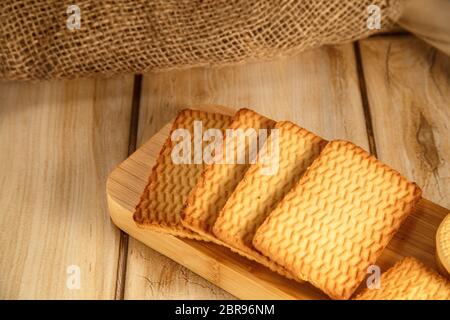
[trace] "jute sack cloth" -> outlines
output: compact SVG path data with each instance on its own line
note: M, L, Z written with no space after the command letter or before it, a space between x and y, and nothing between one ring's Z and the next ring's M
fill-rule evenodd
M152 70L164 70L205 65L222 65L297 53L303 50L327 44L340 44L365 37L380 30L369 30L367 26L368 13L367 8L371 3L380 7L382 29L389 28L400 16L403 0L283 0L279 1L261 0L133 0L111 1L79 0L73 1L25 0L0 1L0 79L39 79L105 76L122 73L142 73ZM80 10L80 29L68 29L67 24L68 17L67 8L73 4L78 5Z

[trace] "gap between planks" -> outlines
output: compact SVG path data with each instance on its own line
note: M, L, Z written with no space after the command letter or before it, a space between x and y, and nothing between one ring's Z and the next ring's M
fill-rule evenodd
M376 157L378 157L377 152L375 139L372 119L370 109L370 105L368 100L367 89L362 62L362 59L360 46L360 42L356 41L353 45L354 48L355 60L359 84L359 89L361 97L361 103L363 110L365 120L365 124L368 140L370 152L372 154Z
M131 111L128 146L128 157L136 150L138 125L139 121L139 116L141 95L142 81L142 75L135 75L134 77L132 101L131 102ZM129 237L130 236L120 229L120 238L116 280L115 297L116 300L124 300L125 284L127 268L127 261Z

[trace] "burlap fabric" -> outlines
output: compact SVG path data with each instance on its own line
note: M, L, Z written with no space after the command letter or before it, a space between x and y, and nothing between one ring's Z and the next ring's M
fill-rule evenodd
M149 0L98 1L92 0L62 1L35 0L0 0L0 79L38 79L82 77L97 75L107 76L119 73L140 73L152 70L163 70L204 65L220 65L291 54L320 45L342 43L365 37L376 31L367 29L367 5L374 4L381 8L383 29L389 28L399 16L401 9L401 0L258 0ZM75 3L81 10L81 29L68 30L66 23L68 18L67 7Z

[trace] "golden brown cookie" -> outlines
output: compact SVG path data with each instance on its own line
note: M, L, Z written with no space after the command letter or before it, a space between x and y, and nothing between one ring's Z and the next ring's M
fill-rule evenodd
M238 151L238 143L245 143L245 150L240 150L246 152L247 156L245 163L237 163L237 157L234 155L229 163L216 163L206 166L205 170L199 180L196 186L188 197L187 204L182 214L182 222L184 226L209 239L214 242L216 239L212 232L213 225L228 198L242 179L250 164L248 160L248 155L249 139L238 141L237 137L230 140L228 136L225 140L223 155L227 154L227 148L235 155ZM274 121L258 114L248 109L240 109L234 117L230 129L244 131L248 129L253 129L253 132L257 134L259 129L266 129L269 133L271 128L275 125ZM264 143L264 141L258 141L258 135L253 136L255 143Z
M245 173L251 165L250 156L251 143L249 139L254 139L256 152L265 141L265 137L270 134L270 130L275 126L275 121L267 118L249 109L240 109L233 118L233 121L230 127L236 133L238 129L243 133L249 134L247 139L239 139L238 135L232 136L227 136L223 147L224 163L215 163L207 166L196 186L192 191L188 198L186 205L182 213L182 225L193 231L201 236L205 239L227 247L233 251L249 259L257 262L280 274L289 278L293 278L286 270L263 256L254 256L233 247L216 238L212 231L212 227L228 198L242 179ZM266 129L266 136L259 136L259 129ZM238 161L237 155L240 151L244 161ZM239 143L245 147L242 149L237 148ZM252 131L247 131L249 129L258 134L251 136ZM227 153L230 161L226 161Z
M198 239L204 239L181 225L180 215L189 194L196 185L205 167L201 154L195 147L201 145L203 149L212 142L205 142L202 136L196 138L198 142L194 142L194 122L197 121L197 129L200 121L202 133L209 129L219 129L222 133L231 125L232 117L220 114L187 109L179 113L172 127L171 134L164 145L153 169L147 185L142 195L133 217L138 226L179 236ZM188 150L190 146L190 157L185 157L184 150ZM182 141L187 141L186 149L180 148ZM183 138L183 133L187 133L190 137L190 141ZM190 163L185 163L183 159L190 159ZM172 141L172 137L177 141Z
M438 266L439 271L446 277L450 280L450 214L448 214L443 220L440 225L436 234L436 262Z
M374 263L421 196L421 190L415 185L362 149L349 142L341 141L333 141L328 144L297 184L286 196L258 229L253 240L253 245L264 254L298 277L308 281L335 299L348 299L366 275L367 268Z
M359 300L450 300L450 282L431 269L427 267L416 259L410 257L406 257L397 263L391 268L382 274L380 281L380 288L376 289L372 289L366 288L354 299Z
M305 171L317 157L326 143L323 139L290 122L278 122L275 127L279 135L272 134L268 139L267 143L268 147L277 140L279 151L277 162L277 170L270 175L263 171L264 163L260 162L251 166L227 202L214 226L214 233L217 237L231 246L259 258L264 257L255 250L252 244L253 237L257 229L282 198L286 195L299 180Z

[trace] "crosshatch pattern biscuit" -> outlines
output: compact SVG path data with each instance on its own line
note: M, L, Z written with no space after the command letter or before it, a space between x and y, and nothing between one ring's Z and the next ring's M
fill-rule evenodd
M192 189L195 187L204 169L205 165L202 160L202 164L174 164L171 157L171 153L175 144L171 140L171 134L163 146L163 147L155 165L152 170L151 176L133 216L135 221L139 226L180 236L198 239L203 239L190 230L183 227L180 221L180 215L187 198ZM177 129L183 128L189 130L193 141L194 137L194 121L198 120L202 122L203 132L208 129L213 128L223 130L230 126L232 117L220 114L187 109L180 112L175 121L172 128L171 133ZM209 142L203 142L203 146L209 144ZM192 147L192 155L195 151Z
M250 165L247 160L244 164L232 163L216 163L207 166L196 186L188 198L186 207L182 214L182 223L186 227L213 241L217 240L212 233L212 227L226 201L243 177ZM240 109L234 117L230 129L236 130L239 129L245 130L254 128L256 133L258 129L271 129L275 125L274 121L258 114L248 109ZM225 138L224 155L228 143L233 153L237 155L237 139L233 139ZM246 148L243 150L248 150L248 140L246 140ZM257 144L265 142L261 141Z
M445 276L450 279L450 214L448 214L441 223L436 234L436 261L439 269L441 273Z
M257 231L253 241L254 246L264 254L299 277L308 281L335 299L348 299L366 275L367 268L374 263L419 199L422 191L414 184L408 181L398 173L382 163L362 149L348 142L342 141L334 141L329 143L307 171L300 181L269 216Z
M237 185L242 179L250 165L247 160L244 164L223 164L217 163L206 166L204 171L196 186L192 191L188 198L186 206L182 213L182 225L193 231L201 236L205 239L230 248L233 252L237 253L251 260L255 261L284 276L293 279L293 276L289 274L286 270L262 255L258 256L252 255L232 247L216 238L212 232L213 225L226 201ZM234 117L230 129L240 129L245 130L251 128L256 130L261 129L272 129L275 125L275 121L271 120L252 111L244 108L239 110ZM237 155L237 139L233 139L230 150ZM248 141L245 140L246 148L244 149L248 157ZM225 138L225 144L231 142ZM265 143L263 141L259 141L257 145ZM226 148L226 144L224 147L224 155Z
M354 299L361 300L450 300L450 282L412 257L408 257L398 262L381 276L379 289L365 289Z
M275 127L278 131L279 154L278 169L276 173L271 175L264 175L262 169L264 165L260 162L252 165L227 202L214 226L214 233L220 239L234 247L253 255L260 256L261 254L256 251L251 242L257 229L276 205L297 182L308 167L319 154L327 141L290 122L279 122ZM272 144L272 135L267 142L268 147Z

